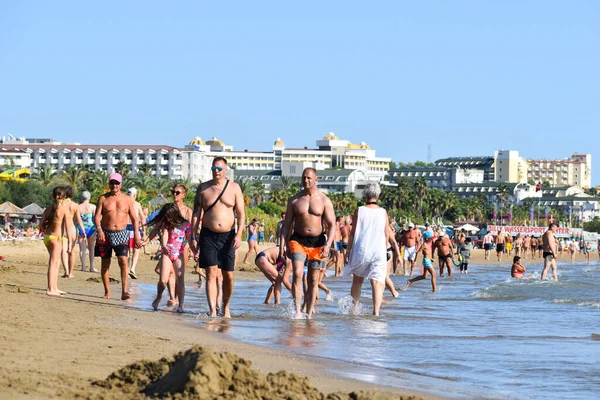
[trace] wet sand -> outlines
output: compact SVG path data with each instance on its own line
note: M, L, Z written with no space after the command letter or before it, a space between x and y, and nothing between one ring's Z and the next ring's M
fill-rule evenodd
M340 377L329 371L347 368L342 362L318 359L237 342L219 332L226 320L215 320L215 332L197 329L182 321L176 313L144 311L130 307L127 301L102 299L103 291L101 283L87 280L100 275L79 271L79 260L73 279L59 279L59 288L69 293L63 298L51 298L45 295L47 263L47 253L41 241L0 242L0 255L6 256L7 262L0 262L0 301L2 305L0 316L0 357L0 398L30 399L58 397L67 398L107 398L109 391L105 388L90 384L96 380L103 380L119 369L138 360L157 360L189 349L198 344L217 352L226 351L250 361L257 370L265 374L282 370L308 377L312 385L323 392L371 390L397 398L416 393L400 393L396 390ZM143 254L137 269L139 282L154 284L158 276L153 272L156 263ZM253 279L263 276L260 272L236 272L236 280ZM471 263L483 264L483 251L474 250ZM113 258L112 277L119 279L117 260ZM189 267L186 282L198 280ZM120 285L112 285L113 298L120 292ZM239 263L236 269L255 269ZM246 253L245 247L240 253L240 261ZM511 263L502 262L509 272ZM435 398L430 393L425 398ZM491 260L490 265L499 263ZM96 269L100 265L97 258Z

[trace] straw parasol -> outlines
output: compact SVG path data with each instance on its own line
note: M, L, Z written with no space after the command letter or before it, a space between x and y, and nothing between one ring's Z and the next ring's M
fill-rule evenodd
M27 206L23 207L23 210L27 212L27 214L31 215L32 216L41 217L44 211L44 209L35 203L32 203Z
M8 215L12 217L19 217L28 214L28 212L10 202L7 202L0 204L0 214L7 215Z

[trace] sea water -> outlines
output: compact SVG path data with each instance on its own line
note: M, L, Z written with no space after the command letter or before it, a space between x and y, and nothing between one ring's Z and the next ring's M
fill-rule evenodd
M466 275L455 270L453 276L438 278L439 292L432 294L430 280L419 281L395 299L386 291L380 317L373 317L370 284L364 283L359 315L352 314L352 301L349 295L351 278L325 278L324 282L337 298L326 302L322 291L314 320L293 320L294 310L289 293L284 291L281 306L262 305L269 283L264 279L236 283L231 307L233 320L216 320L205 317L207 309L204 290L188 283L184 318L202 329L216 330L241 341L328 359L343 361L345 367L332 372L355 379L457 398L520 399L597 399L600 395L600 264L567 264L559 261L559 277L558 281L540 281L541 264L528 266L526 274L534 274L535 280L516 280L509 277L510 266L471 265ZM155 293L154 285L138 285L137 307L148 308ZM397 288L405 285L406 277L393 276Z

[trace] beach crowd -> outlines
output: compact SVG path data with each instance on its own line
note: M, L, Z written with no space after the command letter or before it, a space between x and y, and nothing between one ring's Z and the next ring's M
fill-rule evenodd
M60 297L66 294L57 287L60 265L65 266L64 278L72 277L77 252L85 272L88 258L90 271L95 272L95 256L101 259L100 271L106 300L111 297L109 274L113 251L120 269L122 301L129 299L128 278L137 279L136 266L141 253L154 238L159 241L156 270L158 275L157 292L151 307L158 311L165 288L169 297L167 304L183 312L185 297L185 269L191 261L195 266L195 272L204 277L209 317L231 317L230 305L234 287L234 271L243 235L247 231L248 250L243 263L254 253L254 263L271 283L264 302L280 303L283 287L293 295L296 318L312 318L321 289L329 300L333 295L322 280L330 267L337 276L352 276L350 294L357 311L364 281L369 281L372 290L373 314L379 315L385 289L397 298L398 292L390 278L390 274L412 276L401 290L405 290L418 281L430 279L432 292L438 291L438 278L452 275L454 266L462 274L467 274L474 241L465 231L457 231L451 239L444 228L427 225L422 229L412 223L398 225L377 202L381 191L378 183L368 183L364 189L364 205L357 208L352 216L336 216L332 202L318 187L316 169L306 167L301 178L302 189L290 199L275 232L269 232L269 239L275 242L273 247L260 251L258 245L265 240L265 228L255 220L245 227L244 197L238 184L226 178L227 160L217 156L211 164L212 179L199 185L196 191L193 210L182 202L189 190L185 184L175 183L171 191L173 200L152 215L136 201L137 191L133 187L122 193L122 176L116 172L109 175L109 191L101 196L96 205L90 203L90 192L82 192L83 203L73 202L73 188L59 185L52 190L53 204L45 210L40 220L40 229L49 256L46 295ZM544 263L541 279L545 279L551 270L551 279L558 280L556 261L566 249L573 258L576 251L581 251L589 257L590 249L577 243L555 238L556 224L550 223L542 237L487 233L481 242L487 261L495 249L498 262L505 256L514 256L510 275L516 279L529 278L519 259L539 257ZM433 267L437 258L438 271Z

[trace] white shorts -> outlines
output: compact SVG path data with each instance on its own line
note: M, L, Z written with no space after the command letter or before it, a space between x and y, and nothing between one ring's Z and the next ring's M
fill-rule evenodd
M412 261L416 260L416 246L410 247L406 247L405 245L404 250L404 260L407 260Z

